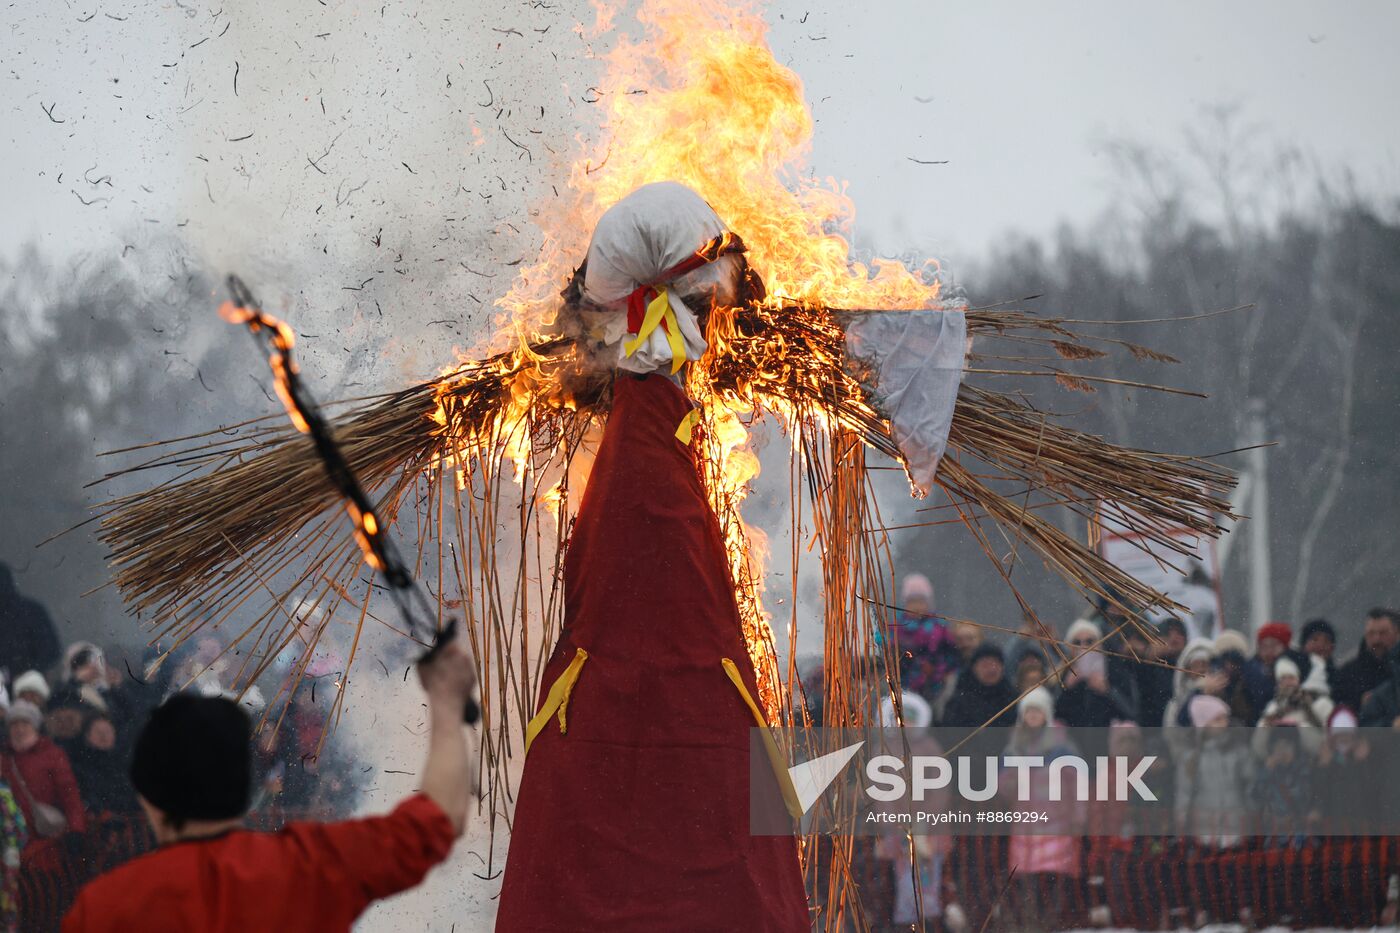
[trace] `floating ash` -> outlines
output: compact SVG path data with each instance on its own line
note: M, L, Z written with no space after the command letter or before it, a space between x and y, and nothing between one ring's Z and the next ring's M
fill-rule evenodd
M561 563L590 442L610 408L612 371L587 323L588 295L575 283L587 236L608 209L647 184L673 182L693 190L742 242L745 271L736 294L696 304L704 350L679 373L698 412L690 425L705 491L719 521L764 716L775 726L792 726L796 668L777 659L796 655L796 622L776 634L762 605L762 535L744 525L741 510L759 462L746 445L753 420L772 416L793 446L793 543L808 538L822 561L825 725L858 725L869 719L877 648L871 635L888 623L891 555L865 458L870 450L903 463L916 492L938 495L1011 585L1000 556L1007 550L1033 554L1087 596L1105 598L1129 612L1170 604L1045 518L1051 508L1090 518L1101 499L1120 504L1147 547L1174 549L1173 528L1218 535L1233 480L1226 470L1198 459L1117 446L1038 409L1020 393L995 389L999 380L1043 379L1081 391L1107 380L1067 368L1118 347L1140 358L1161 358L1138 345L1080 334L1076 322L1000 308L966 308L943 297L934 267L853 263L845 237L854 209L839 183L817 181L801 169L812 126L797 76L773 59L762 19L743 4L644 3L645 40L619 40L604 80L609 138L575 162L566 194L540 212L544 245L498 302L503 312L491 352L457 362L437 378L388 395L345 400L331 428L384 530L413 545L416 575L435 582L436 615L460 614L481 668L484 806L492 829L511 816L511 755L519 749L563 612ZM176 644L205 627L234 626L248 680L294 639L312 647L330 624L379 625L356 543L343 534L337 491L326 479L311 442L286 424L262 420L132 449L144 459L112 476L153 470L162 482L102 506L100 533L127 604ZM837 930L858 907L846 855L808 845L804 870L831 896L823 923ZM320 610L310 630L281 607L301 604Z

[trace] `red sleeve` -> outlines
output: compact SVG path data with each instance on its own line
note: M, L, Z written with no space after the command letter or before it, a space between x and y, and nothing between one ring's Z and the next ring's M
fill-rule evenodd
M438 805L425 795L419 794L402 801L390 814L370 818L323 824L302 824L293 831L335 864L366 902L390 896L417 885L429 870L447 857L455 840L455 833L448 817Z
M63 918L61 929L62 933L83 933L91 928L86 919L85 899L80 895Z
M55 748L52 766L53 785L56 789L59 800L59 805L68 819L68 832L86 832L86 816L76 779L72 771L70 762L66 753L61 748Z

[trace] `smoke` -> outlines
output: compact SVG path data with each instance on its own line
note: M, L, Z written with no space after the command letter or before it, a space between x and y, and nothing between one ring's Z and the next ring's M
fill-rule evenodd
M25 590L54 608L67 636L126 642L136 636L110 591L82 601L77 594L105 581L100 551L86 533L66 537L36 553L35 543L80 520L107 489L81 490L107 466L98 451L210 428L279 410L266 396L263 362L245 336L216 322L224 275L237 271L270 310L295 327L302 370L320 399L369 394L433 375L495 330L494 301L539 242L530 217L563 177L578 133L595 125L600 108L585 102L588 40L572 27L592 14L566 5L340 2L293 10L269 0L238 0L216 7L179 3L74 20L71 10L48 6L26 10L7 33L29 93L45 104L47 132L26 134L8 158L37 184L16 186L15 195L46 227L3 266L4 446L6 536L0 550ZM102 46L101 67L89 67L93 44Z
M427 712L415 673L409 668L418 650L393 633L372 623L364 630L355 663L345 686L345 706L333 740L339 757L350 760L348 777L355 784L357 812L369 814L386 812L418 789L427 748ZM457 843L449 860L432 872L426 884L390 901L375 905L355 929L360 931L425 930L484 930L492 927L508 835L502 823L493 844L488 816L492 803L488 798L470 814L467 831ZM329 634L342 653L348 648L349 624L334 627ZM517 754L512 767L512 786L516 786L524 756Z
M135 655L148 637L111 588L80 596L108 580L102 549L86 527L35 551L37 542L86 518L95 502L155 481L146 474L88 491L84 486L112 467L140 461L141 454L99 459L100 451L197 432L281 410L269 394L265 362L244 333L216 319L224 275L237 271L269 309L296 328L301 369L320 400L374 393L433 375L496 329L494 302L540 245L531 218L566 176L578 132L592 132L601 116L588 87L587 40L572 27L592 14L563 4L331 3L296 9L260 0L236 0L218 8L177 2L169 7L141 6L76 24L62 6L27 10L4 41L29 44L27 90L54 112L46 133L26 134L14 155L16 174L40 179L15 195L46 223L33 242L0 266L0 472L1 559L13 567L21 590L50 607L65 641L87 637ZM422 698L410 671L411 647L372 622L348 681L335 747L354 759L362 809L381 812L415 789L426 745ZM424 890L376 910L362 929L488 927L505 848L503 831L492 855L483 816ZM347 656L349 628L337 623L328 634L330 651ZM100 68L90 67L92 42L104 48Z
M148 250L128 265L94 259L59 264L29 252L11 264L1 264L0 315L7 324L0 338L0 481L7 493L0 499L0 517L8 533L0 540L0 559L13 566L20 589L47 604L59 624L61 638L131 642L136 629L119 624L120 607L108 591L83 601L81 593L106 581L101 552L89 534L79 531L36 549L39 542L81 521L101 494L83 489L108 466L96 456L99 450L176 433L198 418L207 428L248 400L252 384L228 369L228 358L213 351L214 322L185 314L186 306L209 292L208 279L168 249Z
M141 452L102 459L103 450L198 432L280 410L268 392L266 362L241 330L221 323L212 311L220 286L215 276L189 259L184 243L164 242L126 263L87 260L61 265L28 251L17 263L0 266L0 313L8 325L0 337L0 480L7 492L0 500L0 520L9 533L0 540L0 559L14 568L20 590L48 605L64 641L92 639L134 659L150 634L126 612L112 588L83 598L82 593L107 582L104 554L88 528L81 528L36 550L36 543L82 520L95 502L158 481L146 473L88 490L83 487L111 468L140 462ZM332 742L336 757L350 760L346 775L358 789L360 809L380 813L414 790L427 744L422 694L409 667L417 649L383 626L370 622L345 687L345 704ZM435 917L469 930L489 924L472 922L473 910L488 909L498 884L470 876L500 870L505 848L503 832L492 855L485 815L477 818L448 866L438 871L432 888L382 912L364 928L400 928L407 911L429 928ZM367 376L397 385L395 375L381 373L372 334L350 337L358 351L338 370L305 367L323 400L354 391L347 385ZM343 661L349 654L353 619L336 619L323 641L323 653ZM322 681L320 703L326 709L335 693L330 681ZM275 676L261 686L270 701L278 688Z

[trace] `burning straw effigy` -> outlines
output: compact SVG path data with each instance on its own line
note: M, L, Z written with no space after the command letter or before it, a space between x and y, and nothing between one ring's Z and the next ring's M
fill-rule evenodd
M883 652L872 636L892 619L892 552L867 460L871 453L903 464L914 489L963 526L1012 587L1002 555L1034 556L1087 597L1110 600L1129 613L1172 605L1049 519L1058 509L1092 524L1099 504L1110 502L1147 548L1181 552L1174 528L1214 537L1229 516L1230 472L1204 459L1125 447L1075 428L1015 389L1031 379L1085 392L1102 383L1181 392L1077 371L1075 364L1117 353L1167 364L1171 359L1099 329L1108 326L998 307L967 308L942 296L938 279L893 263L856 264L835 228L851 220L844 191L795 172L812 128L796 76L772 59L761 18L741 5L644 5L645 41L619 41L602 86L649 89L609 98L607 151L575 162L568 203L540 217L546 235L537 262L521 268L508 295L495 349L400 391L338 403L332 433L383 523L393 524L433 595L438 625L459 618L480 664L486 806L492 826L511 813L510 756L520 749L563 614L562 561L599 432L608 417L615 367L601 357L574 271L584 255L581 239L609 206L648 183L672 179L694 188L743 239L696 246L730 252L743 274L732 294L702 303L703 353L677 374L696 410L677 431L690 433L705 493L719 523L763 716L795 742L803 714L795 662L797 568L812 548L820 562L825 724L844 727L869 721L871 661ZM157 477L151 487L112 499L98 509L115 585L154 638L170 651L199 634L216 633L239 660L238 684L252 683L281 654L294 650L300 676L336 625L348 629L350 646L336 704L351 690L362 631L396 622L375 612L375 588L310 439L272 415L198 434L115 452L128 460L107 478ZM791 439L792 617L779 627L763 604L762 532L744 525L741 509L758 462L745 445L751 426L771 419ZM803 847L808 884L829 892L824 923L832 930L861 910L850 878L850 839ZM916 381L920 368L901 334L927 337L956 324L941 342L946 390L899 401L886 362ZM1059 643L1022 598L1023 612L1063 661Z
M464 612L486 670L485 704L521 715L530 708L530 670L513 670L518 658L538 658L549 640L548 620L558 607L555 565L567 542L568 522L557 518L559 497L568 495L568 465L580 454L588 428L606 417L608 380L576 369L580 343L573 337L551 337L461 367L397 393L345 402L333 428L352 468L375 497L378 512L393 519L410 499L418 519L420 560L435 561L459 593L475 596L443 610ZM247 683L288 644L315 645L325 627L307 633L286 605L344 611L360 569L359 551L344 532L338 493L326 482L311 442L271 417L116 453L152 452L148 459L113 474L179 469L180 478L103 504L100 529L122 597L171 646L266 604L228 643L246 659L238 680ZM1130 610L1171 604L1042 516L1048 507L1064 507L1090 522L1100 501L1123 505L1147 540L1180 550L1169 530L1181 527L1214 536L1228 513L1229 472L1207 461L1122 447L1064 424L1036 408L1024 395L963 382L933 483L990 556L994 534L1025 547L1087 596L1114 599ZM886 544L871 516L865 450L904 459L847 353L842 318L865 313L756 303L717 310L708 324L711 348L691 379L722 402L704 411L698 431L712 449L705 462L719 470L724 418L736 409L777 415L800 449L801 476L814 502L832 510L821 532L829 553L866 552L867 577L826 595L829 606L850 608L826 619L855 646L888 614ZM967 375L1045 377L1081 391L1103 377L1076 375L1067 362L1101 357L1113 345L1138 358L1162 358L1145 347L1113 338L1085 338L1063 319L992 308L966 311L967 330L974 342ZM527 561L516 568L515 586L493 591L486 581L504 582L493 523L507 514L520 525L520 542L546 542L551 552L533 594L525 582ZM777 722L786 713L770 635L756 629L749 637L771 680L764 701ZM544 643L506 651L507 640L527 634L518 617L533 611L546 618ZM757 595L741 542L735 577L742 598ZM713 484L717 511L743 542L721 480ZM1025 347L1044 350L1067 365L1041 361L1026 369ZM510 744L511 722L501 721L501 749ZM836 488L849 489L846 504L829 500ZM850 533L843 536L836 517L845 514ZM994 352L1000 342L1018 352Z

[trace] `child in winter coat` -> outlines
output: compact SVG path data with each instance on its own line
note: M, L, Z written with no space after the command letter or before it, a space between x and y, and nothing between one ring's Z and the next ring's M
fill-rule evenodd
M958 657L947 621L934 611L934 589L932 583L922 574L911 574L903 578L900 591L900 604L895 616L895 623L888 632L893 636L899 659L902 688L916 692L931 701L936 698L948 677L958 667ZM882 645L888 633L876 630L876 643Z
M925 929L935 931L944 914L944 865L951 846L951 837L944 834L909 834L900 828L881 833L875 844L874 857L888 863L893 889L893 903L890 909L890 922L901 929L918 926L921 914ZM940 756L944 751L929 729L932 721L932 711L928 703L916 693L905 691L900 699L909 755ZM901 725L890 698L886 697L880 705L881 727L892 729ZM946 789L930 792L919 806L932 810L947 809L949 795ZM915 885L916 872L918 877L917 892Z
M1017 866L1013 907L1017 930L1062 929L1075 925L1076 918L1069 916L1071 903L1080 901L1071 889L1082 880L1082 837L1085 821L1084 804L1076 800L1074 792L1063 793L1059 801L1050 800L1050 765L1057 757L1079 754L1062 725L1053 721L1055 701L1048 690L1040 686L1018 701L1017 722L1004 755L1042 757L1044 765L1028 770L1029 800L1019 801L1019 772L1004 767L999 784L1012 809L1046 814L1049 822L1038 824L1029 823L1009 839L1008 864ZM1074 771L1068 769L1061 775L1066 785L1072 784Z
M1255 776L1250 794L1258 810L1261 833L1266 837L1265 843L1269 848L1300 847L1306 839L1306 828L1311 807L1312 760L1303 747L1299 728L1290 724L1279 724L1262 733L1266 738L1266 755Z
M1245 833L1248 793L1256 768L1248 744L1236 740L1229 732L1230 710L1225 701L1215 695L1199 694L1187 705L1192 727L1190 747L1177 759L1176 792L1176 817L1180 835L1191 838L1198 845L1214 849L1230 848L1240 844Z
M1327 721L1334 707L1326 677L1324 660L1317 657L1313 657L1307 682L1301 681L1298 665L1285 655L1277 660L1274 668L1275 694L1265 708L1257 726L1252 742L1255 753L1261 760L1269 757L1269 735L1272 728L1280 725L1296 727L1303 751L1310 757L1315 757L1321 749Z

